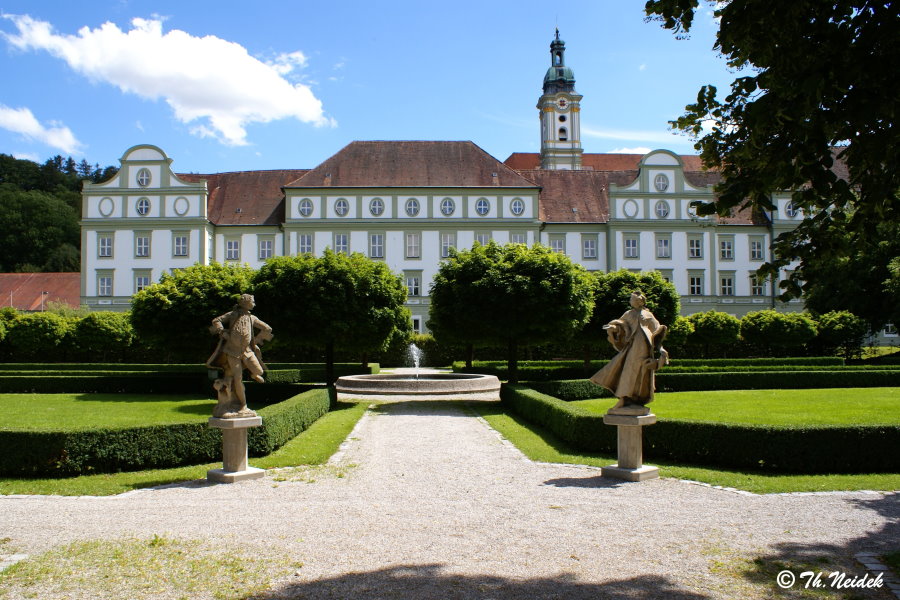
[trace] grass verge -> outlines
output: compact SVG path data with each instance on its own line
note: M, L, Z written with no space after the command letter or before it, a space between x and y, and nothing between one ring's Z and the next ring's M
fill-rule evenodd
M122 428L149 425L194 422L204 421L211 413L216 401L199 394L175 395L145 394L102 394L98 393L40 394L30 393L26 394L0 394L0 403L4 416L2 428L8 430L43 431L93 429L99 427Z
M785 390L748 390L673 392L656 394L652 407L657 416L665 419L744 424L787 426L828 425L895 425L900 423L900 387L860 388ZM593 413L604 414L616 402L612 397L570 402Z
M900 473L815 475L765 474L694 467L662 462L654 462L660 469L660 476L703 482L712 485L739 489L761 494L795 492L871 490L900 490ZM506 413L501 405L470 403L470 407L532 460L544 462L606 466L617 462L614 456L582 453L541 428L528 423L515 415Z
M136 489L205 478L207 470L220 467L221 462L175 468L111 474L88 475L79 477L34 479L0 478L0 494L37 494L102 496L118 494ZM369 403L354 403L338 402L334 409L316 421L313 425L275 452L267 456L249 460L251 465L260 468L271 468L324 463L334 453L365 411Z
M269 588L274 580L301 566L286 556L272 554L264 548L234 550L234 546L216 547L201 540L177 539L155 535L148 539L91 540L75 542L27 559L0 573L0 597L33 597L42 598L83 597L87 593L94 599L117 598L178 598L243 599L260 593Z

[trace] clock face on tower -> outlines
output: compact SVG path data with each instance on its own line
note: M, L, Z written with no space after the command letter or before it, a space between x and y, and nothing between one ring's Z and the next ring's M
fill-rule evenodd
M565 109L568 105L568 101L564 98L559 98L557 101L557 106L561 109Z

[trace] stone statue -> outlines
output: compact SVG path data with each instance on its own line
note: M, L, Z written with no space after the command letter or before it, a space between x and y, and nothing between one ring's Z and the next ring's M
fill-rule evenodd
M250 371L252 378L260 383L264 382L262 375L266 368L263 362L259 344L273 338L271 327L249 312L255 307L254 296L244 293L232 311L214 318L209 332L219 337L218 346L206 363L208 368L222 370L222 376L214 381L214 386L218 394L218 402L213 413L213 417L228 418L255 417L256 413L247 407L245 389L242 380L244 367ZM261 330L254 337L255 329Z
M668 363L668 352L661 346L667 332L667 327L659 323L652 313L644 308L646 299L639 290L631 295L630 301L631 309L617 319L604 326L610 343L618 351L617 355L589 380L608 389L620 400L608 413L615 414L638 415L649 414L649 409L645 406L653 400L655 385L655 372Z

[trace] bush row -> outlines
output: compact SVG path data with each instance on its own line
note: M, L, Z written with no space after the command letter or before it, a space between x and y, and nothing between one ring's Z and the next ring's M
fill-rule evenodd
M172 467L221 460L221 431L210 427L205 423L184 423L133 428L46 432L0 431L0 474L10 476L67 476L91 473L126 471ZM250 429L248 443L251 456L260 456L272 452L304 430L329 410L332 400L327 388L318 388L296 393L302 387L294 385L292 397L285 401L260 409L259 413L263 418L262 427Z
M801 366L845 366L845 358L825 356L823 357L750 358L718 359L686 359L680 358L672 359L668 368L719 367ZM519 367L557 367L584 368L584 362L580 360L519 360ZM504 360L473 361L472 368L506 368L508 362ZM596 370L606 364L606 360L595 360L590 362L590 368ZM464 361L456 361L451 364L454 370L466 368Z
M647 460L663 459L690 464L785 473L812 473L900 472L900 456L896 452L900 439L900 426L786 427L741 425L664 420L644 429L644 455ZM603 417L521 385L504 384L501 390L502 403L529 422L545 428L562 440L585 452L616 454L616 428L603 424Z

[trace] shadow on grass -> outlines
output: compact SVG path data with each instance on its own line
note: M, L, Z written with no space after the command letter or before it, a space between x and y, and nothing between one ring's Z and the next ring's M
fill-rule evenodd
M592 600L602 599L617 600L644 598L665 598L669 600L699 600L713 597L694 592L665 577L650 575L599 583L585 583L565 574L542 578L514 579L485 574L479 575L460 575L443 572L443 565L437 564L405 565L365 572L349 573L302 583L289 583L252 598L256 600L275 598L353 598L357 600L378 599L437 598L444 600L487 598L497 600L541 600L545 599Z

